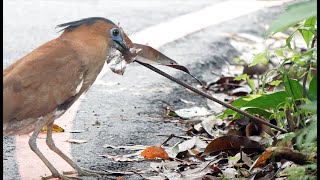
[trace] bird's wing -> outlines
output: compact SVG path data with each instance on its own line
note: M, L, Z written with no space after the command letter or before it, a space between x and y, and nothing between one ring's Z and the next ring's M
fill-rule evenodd
M80 60L76 52L71 49L66 43L57 39L49 42L39 47L4 70L3 77L3 86L4 108L3 121L5 123L13 119L18 120L22 120L28 118L38 118L47 114L58 108L68 108L75 98L79 96L80 91L83 81L83 77L86 70Z

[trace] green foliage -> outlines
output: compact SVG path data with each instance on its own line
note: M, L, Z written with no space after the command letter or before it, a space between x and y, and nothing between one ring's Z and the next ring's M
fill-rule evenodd
M317 1L315 0L311 0L307 1L304 1L297 3L291 5L287 7L287 9L278 19L273 22L268 30L267 31L265 35L270 36L278 32L279 32L283 31L292 26L304 20L312 17L317 15L317 8L316 10L317 5Z
M245 109L251 108L256 109L260 109L265 111L265 113L259 115L265 116L268 111L267 115L268 114L272 112L277 108L280 103L286 102L288 95L286 91L279 91L271 94L255 95L250 95L240 98L236 100L232 103L233 106L238 108ZM231 116L236 117L240 116L239 115L238 113L230 109L226 109L228 110L225 110L221 117L223 118ZM254 114L258 114L257 112Z
M255 56L252 61L250 65L249 66L249 67L254 66L258 64L264 64L264 65L268 63L268 59L267 54L265 51L264 53L260 53Z
M317 95L317 75L315 75L312 79L309 85L309 91L310 99L316 99Z
M250 78L247 74L242 74L238 76L233 79L237 81L243 80L247 81L248 84L253 93L257 92L256 91L256 89L254 81L251 79Z
M314 28L316 24L317 19L316 16L314 16L306 20L303 26L304 27L302 27L298 29L301 34L303 37L307 45L308 48L315 32L315 28Z
M312 176L307 174L311 172L316 172L317 168L317 165L315 164L309 164L311 165L299 166L291 166L285 169L286 173L287 172L289 180L316 180L316 174Z
M304 152L312 153L317 152L317 76L312 69L316 69L317 64L316 31L317 33L316 0L309 0L289 5L286 11L276 20L271 25L267 32L268 37L278 32L284 31L289 34L285 41L286 46L275 49L269 49L256 55L249 66L254 66L258 64L267 64L272 56L279 61L280 65L262 75L262 87L255 86L252 79L246 74L239 75L235 80L246 80L253 91L247 96L238 98L231 103L233 106L254 115L262 116L267 119L276 119L280 127L287 128L288 133L277 136L277 140L295 142L294 147ZM302 166L290 167L286 169L289 179L315 179L316 177L311 175L316 171L316 164L312 164L307 166ZM231 117L238 118L243 115L227 108L220 116L222 118ZM296 35L301 35L305 43L305 47L296 47ZM288 128L289 122L294 125L293 132L289 132L292 128Z
M293 98L295 101L295 99L299 99L302 98L302 94L303 88L301 84L296 80L292 79L289 78L287 74L286 73L283 77L283 81L284 83L285 89L289 96Z

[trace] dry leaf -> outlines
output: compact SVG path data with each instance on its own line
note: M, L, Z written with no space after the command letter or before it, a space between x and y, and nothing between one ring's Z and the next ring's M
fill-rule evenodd
M205 116L210 114L210 112L204 107L191 107L193 108L185 109L180 109L175 111L176 114L180 117L184 119L189 119L193 117L200 116Z
M141 157L142 156L146 159L153 159L158 158L165 159L169 159L169 157L167 153L162 147L156 146L151 146L147 148L141 153Z
M215 139L205 148L204 153L204 154L208 154L212 153L216 154L222 151L231 152L236 153L234 152L239 152L241 147L244 152L248 154L255 152L261 152L265 150L264 146L260 145L260 143L255 141L253 141L246 137L234 135L227 135Z
M136 162L145 160L141 157L141 152L143 151L137 151L137 152L129 154L121 155L108 155L110 154L99 155L99 156L111 159L114 161L121 162Z
M261 167L265 165L266 165L266 163L272 156L272 151L276 148L272 147L268 147L259 157L253 164L250 169L251 170L252 168Z
M52 128L52 132L64 132L65 130L59 126L55 124L53 124ZM44 126L41 130L41 132L47 132L47 126Z

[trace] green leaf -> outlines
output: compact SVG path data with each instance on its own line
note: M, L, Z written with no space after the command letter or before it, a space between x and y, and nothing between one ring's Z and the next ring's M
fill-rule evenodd
M256 92L256 90L254 80L253 80L248 77L247 80L247 82L249 86L253 93L254 95Z
M288 48L292 50L291 43L291 41L295 33L295 32L291 34L286 40L286 45Z
M239 75L233 79L236 81L245 80L249 77L248 76L247 74L240 74L242 75Z
M254 107L266 109L271 108L275 108L281 103L285 102L288 96L285 91L280 91L270 94L266 94L254 99L250 101L246 104L243 106L250 107Z
M269 83L269 84L274 86L278 86L282 81L283 80L276 80Z
M286 99L288 96L289 95L285 92L287 91L280 91L270 94L266 94L258 96L252 96L252 95L249 97L256 97L256 98L246 101L245 99L249 98L247 97L243 97L236 100L232 103L233 106L237 108L257 108L264 109L275 108L280 104L286 101ZM228 109L223 113L222 117L235 116L239 116L236 114L238 113L232 110Z
M278 49L277 48L274 52L279 56L284 57L284 53L282 48Z
M312 99L316 99L317 97L317 75L315 75L312 79L309 85L309 95Z
M299 99L302 98L303 92L302 94L303 89L302 85L296 80L292 79L289 78L287 74L285 74L283 78L285 89L289 96L290 96L295 99Z
M309 45L314 34L314 27L316 23L316 16L315 16L313 17L312 17L306 20L302 28L299 28L299 31L303 37L307 45L308 48L309 46Z
M249 66L250 67L254 66L261 63L262 64L267 64L268 62L267 54L265 51L264 53L260 53L255 56Z
M249 101L250 100L245 100L245 98L254 98L258 96L254 95L250 95L245 97L239 98L231 103L231 105L237 108L240 108L241 107ZM221 116L218 117L223 118L225 118L232 115L233 117L236 113L236 112L230 109L226 109Z
M267 31L266 34L268 37L278 32L280 32L288 28L289 27L294 25L306 19L317 15L317 8L316 10L317 5L317 1L315 0L312 0L308 1L304 1L293 4L288 6L286 10L283 14L281 14L279 18L273 22Z
M264 118L269 119L269 118L272 114L272 113L263 109L259 108L246 108L245 111L249 113L255 115L253 114L257 114L264 117ZM235 118L237 118L241 116L241 114L237 113L236 113L234 117ZM244 110L243 108L242 110Z

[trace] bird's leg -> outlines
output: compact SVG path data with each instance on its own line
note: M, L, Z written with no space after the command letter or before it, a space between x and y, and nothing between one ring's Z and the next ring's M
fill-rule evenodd
M71 180L67 176L60 174L57 170L40 151L37 146L36 140L43 125L44 124L40 122L38 123L37 123L34 131L29 140L29 145L32 151L41 159L51 172L53 174L50 176L48 176L48 178L52 178L57 177L62 179L63 180ZM43 179L46 179L46 177L43 177Z
M108 173L101 171L96 171L83 168L79 166L75 163L59 149L56 146L52 138L52 130L53 122L47 125L47 133L46 142L49 148L57 154L63 159L71 166L77 171L78 175L85 175L89 176L91 175L100 177L99 173L100 174L104 175Z

